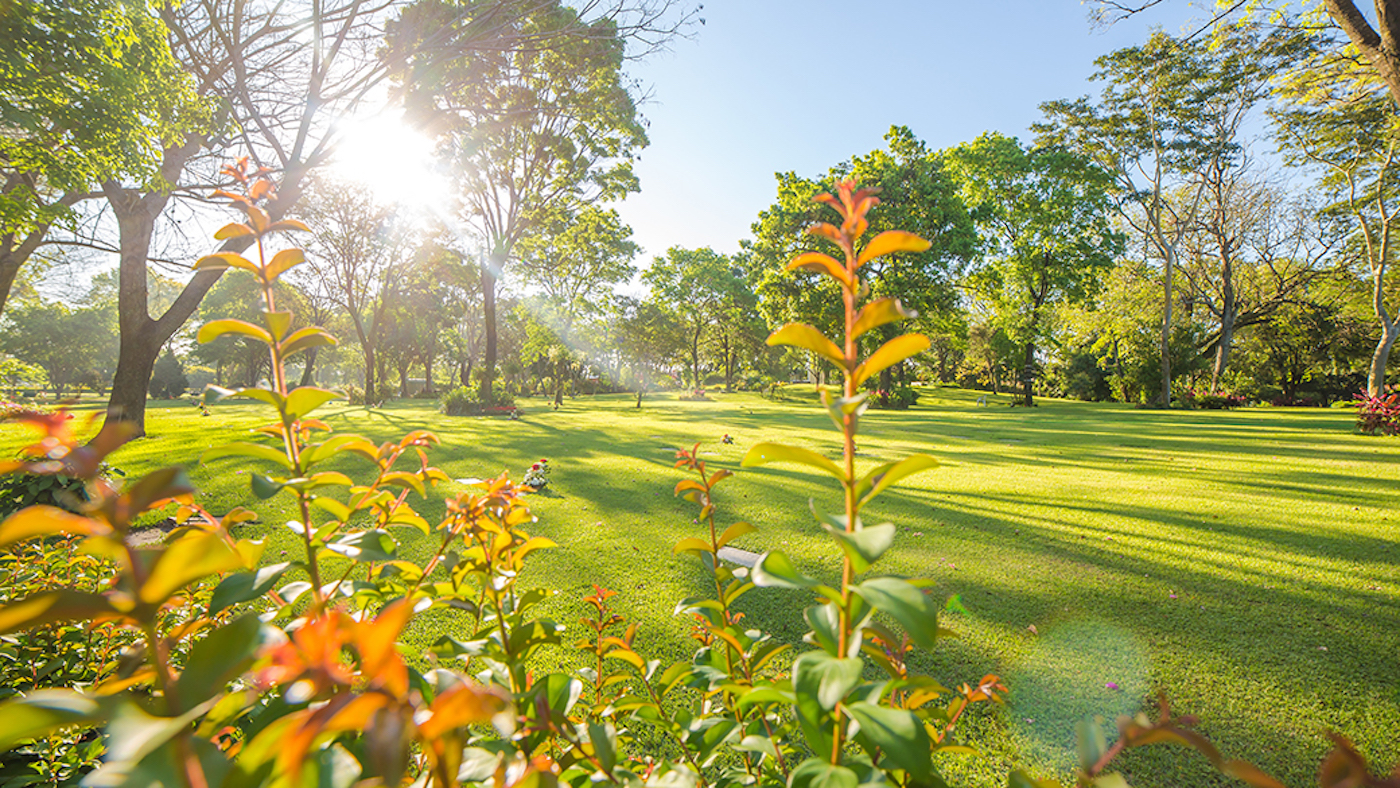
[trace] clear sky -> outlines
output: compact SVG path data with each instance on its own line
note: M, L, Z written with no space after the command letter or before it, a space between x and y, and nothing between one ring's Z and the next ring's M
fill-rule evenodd
M956 145L991 129L1025 138L1042 102L1098 91L1089 81L1096 56L1145 41L1154 24L1174 33L1202 13L1183 2L1097 30L1088 19L1091 6L1070 0L704 0L704 25L695 27L693 37L629 69L652 93L644 108L650 141L637 166L643 189L618 207L645 252L642 265L671 246L710 246L721 252L735 252L758 213L776 199L774 173L790 171L814 177L847 158L879 148L890 125L905 125L934 148Z

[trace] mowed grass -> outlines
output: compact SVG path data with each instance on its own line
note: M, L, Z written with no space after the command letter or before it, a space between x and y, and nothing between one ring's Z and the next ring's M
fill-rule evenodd
M1074 723L1086 714L1114 715L1152 707L1161 691L1229 756L1249 759L1291 785L1313 785L1330 729L1346 735L1385 773L1400 763L1400 441L1353 435L1351 411L1304 409L1168 412L1049 400L1032 410L1006 407L1006 396L978 407L975 392L928 388L913 411L868 413L858 451L865 466L924 451L942 463L877 500L866 519L900 525L900 537L877 571L932 577L967 610L947 613L945 624L960 635L921 659L925 668L949 685L997 672L1011 688L1007 707L978 709L966 732L982 755L949 757L943 769L963 785L1001 786L1013 764L1062 775L1073 764ZM718 493L722 521L746 519L760 528L738 545L756 551L783 549L807 572L835 580L840 555L809 514L809 500L829 510L840 506L834 483L788 466L741 470L738 462L751 444L772 439L837 454L836 432L811 399L774 403L749 394L731 394L706 403L651 397L639 411L628 396L577 398L555 413L541 400L526 400L523 420L445 418L426 401L397 403L375 411L332 405L319 414L336 427L382 441L416 428L431 428L443 441L435 462L454 478L522 472L534 459L548 458L555 471L547 492L532 498L536 532L560 543L531 563L529 579L560 592L548 609L577 638L582 596L596 583L619 591L618 611L642 622L639 649L669 661L689 655L688 621L672 614L677 600L705 592L705 578L694 559L670 555L671 544L698 531L691 506L672 497L674 449L697 442L710 465L740 471ZM184 404L151 407L147 437L118 451L113 464L137 475L163 464L186 463L212 511L249 503L247 467L230 460L198 466L201 450L243 436L267 417L251 405L217 405L206 419ZM1168 746L1132 752L1119 762L1137 787L1227 785L1197 754ZM797 592L757 590L741 601L753 624L797 644L804 629L800 611L811 600ZM258 505L263 519L245 532L267 537L269 562L300 555L284 523L291 508L278 498ZM459 628L459 620L436 612L416 618L410 637L414 651ZM425 558L433 548L423 537L403 532L407 556ZM552 665L577 664L567 646L545 658ZM5 451L24 443L15 427L0 433ZM442 513L441 494L419 508L430 520Z

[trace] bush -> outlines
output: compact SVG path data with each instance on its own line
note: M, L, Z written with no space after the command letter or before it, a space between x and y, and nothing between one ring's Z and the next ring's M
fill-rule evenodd
M459 386L443 395L440 400L439 410L446 415L459 416L479 415L486 411L479 400L478 389L474 387ZM491 411L506 411L515 409L515 400L508 388L500 381L495 381L493 386L494 402Z
M1400 391L1392 389L1380 396L1371 396L1367 393L1360 394L1354 403L1358 407L1357 428L1359 432L1369 435L1400 435Z
M479 403L476 388L460 386L449 391L441 397L439 410L443 413L450 416L459 416L474 415L479 412Z
M148 390L151 397L157 399L175 399L183 395L189 387L189 382L184 372L183 365L168 348L155 362Z
M898 386L891 390L875 390L872 401L875 407L883 409L906 410L917 402L918 394L912 386Z

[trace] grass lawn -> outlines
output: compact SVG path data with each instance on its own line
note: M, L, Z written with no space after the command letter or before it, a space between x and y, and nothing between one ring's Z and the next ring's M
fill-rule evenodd
M1292 786L1313 785L1329 729L1346 734L1384 771L1400 763L1400 441L1353 435L1351 411L1307 409L1171 412L1049 400L1033 410L1007 408L1004 396L978 408L975 392L930 388L910 412L871 412L864 421L859 453L870 465L922 451L943 463L878 500L866 519L899 524L901 536L878 570L936 578L968 611L947 615L946 624L961 635L927 658L932 673L948 684L998 672L1012 688L1008 707L981 711L968 729L982 756L949 759L944 770L964 785L1002 785L1012 763L1049 772L1068 769L1073 757L1073 724L1086 713L1113 715L1143 708L1164 690L1177 710L1199 715L1202 729L1228 756L1251 760ZM639 412L627 396L572 399L554 413L545 400L525 400L523 420L447 418L425 401L397 403L376 411L334 405L317 413L337 427L382 441L425 426L443 438L436 463L453 477L520 474L541 456L555 467L549 490L533 499L538 532L561 543L532 564L534 581L562 592L552 603L557 620L574 625L592 582L621 591L619 611L643 621L638 650L667 660L688 656L687 622L671 614L677 600L705 590L697 563L668 552L677 539L695 532L690 505L672 498L674 448L700 441L713 466L734 468L752 443L776 439L836 454L837 440L828 418L808 401L770 402L746 393L702 403L651 397ZM781 466L742 472L719 490L722 521L749 520L761 529L738 543L749 550L784 549L809 573L835 579L839 553L807 512L809 497L831 510L840 507L835 484ZM185 463L213 511L249 502L247 469L231 460L195 467L202 449L240 436L267 416L250 405L217 405L206 419L187 404L151 405L147 438L118 451L113 464L136 475L164 464ZM1136 787L1228 784L1191 751L1155 748L1130 754L1120 762ZM803 593L759 589L744 599L753 622L791 642L801 637ZM282 525L291 509L274 498L251 531L268 536L270 562L298 546ZM423 646L454 626L445 614L418 617L412 635ZM4 452L24 443L16 427L0 428ZM410 557L429 554L427 543L404 534ZM431 520L443 511L440 498L419 508ZM563 650L551 658L569 664L575 656Z

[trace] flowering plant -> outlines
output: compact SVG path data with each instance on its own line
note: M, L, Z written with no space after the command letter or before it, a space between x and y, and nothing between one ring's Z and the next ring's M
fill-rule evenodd
M548 477L550 473L550 468L548 464L548 460L542 458L538 462L534 463L524 476L523 483L528 486L538 488L544 487L548 482Z

